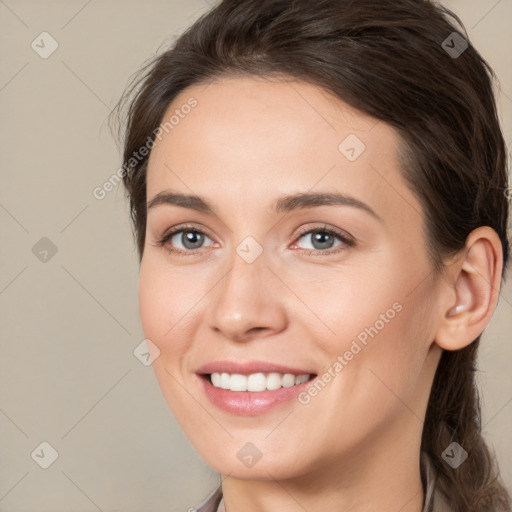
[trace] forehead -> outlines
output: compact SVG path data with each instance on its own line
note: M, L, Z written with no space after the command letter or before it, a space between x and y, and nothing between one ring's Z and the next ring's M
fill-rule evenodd
M250 77L228 77L206 84L197 84L182 91L169 106L163 118L159 138L150 156L147 181L147 199L166 188L218 198L220 202L261 203L262 197L272 198L279 192L285 193L318 189L332 189L366 197L383 209L397 207L403 209L407 203L420 207L400 176L397 154L400 138L392 127L357 110L320 87L305 82L272 80Z

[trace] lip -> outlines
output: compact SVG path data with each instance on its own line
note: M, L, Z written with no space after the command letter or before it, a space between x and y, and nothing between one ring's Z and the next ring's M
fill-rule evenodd
M227 361L215 361L202 366L196 372L199 378L202 389L209 401L215 406L228 413L245 416L256 416L264 413L282 404L288 403L299 395L318 376L314 371L295 368L273 363L260 361L239 362ZM247 391L237 392L214 387L206 377L206 374L223 373L236 373L244 375L255 373L268 373L272 372L289 373L296 375L311 374L312 378L307 382L286 388L282 387L276 390L269 390L258 392L251 392Z
M254 373L269 373L273 372L282 373L288 373L296 375L309 374L315 374L317 373L309 369L304 369L294 368L282 365L264 361L251 361L243 362L226 360L224 361L216 361L203 365L195 372L201 375L215 373L224 373L248 375Z
M217 407L224 411L238 415L249 416L254 416L262 414L279 405L290 401L297 397L316 377L304 383L296 385L286 388L282 387L276 390L270 390L259 392L252 392L246 391L236 392L214 387L205 377L200 377L203 390L208 399Z

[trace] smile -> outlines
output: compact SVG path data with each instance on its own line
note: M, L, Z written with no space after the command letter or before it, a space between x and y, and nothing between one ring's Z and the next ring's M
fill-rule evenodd
M286 367L282 365L259 361L244 362L218 361L203 366L196 371L196 375L199 377L202 390L209 402L216 407L233 414L253 416L261 414L281 404L293 401L312 381L317 375L306 369Z

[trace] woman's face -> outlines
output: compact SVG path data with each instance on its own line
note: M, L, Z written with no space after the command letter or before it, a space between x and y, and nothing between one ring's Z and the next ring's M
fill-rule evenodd
M145 248L140 270L140 311L143 330L155 357L153 366L163 393L180 426L206 462L218 472L241 478L262 479L295 477L336 465L354 472L359 460L393 459L401 450L417 454L427 398L441 350L435 345L437 289L427 255L420 204L401 178L397 156L398 136L390 126L360 113L312 84L237 77L191 87L181 93L169 107L150 156L147 174L148 215Z

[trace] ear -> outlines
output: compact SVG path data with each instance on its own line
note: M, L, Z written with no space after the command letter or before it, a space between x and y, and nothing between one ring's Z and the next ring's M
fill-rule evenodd
M446 299L440 312L441 316L434 342L443 349L453 351L464 348L476 339L483 331L493 316L498 300L500 288L503 263L502 245L498 235L493 229L487 226L482 226L471 232L467 239L463 253L451 267L449 271L450 283L443 294Z

